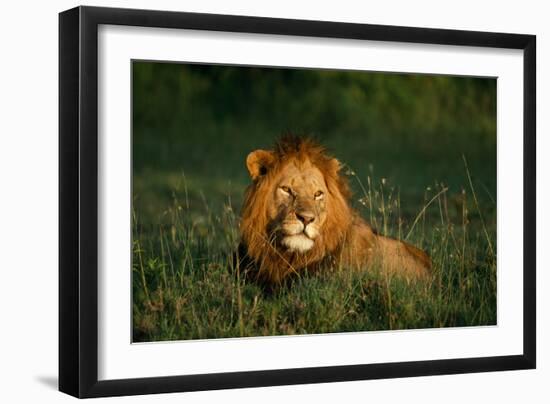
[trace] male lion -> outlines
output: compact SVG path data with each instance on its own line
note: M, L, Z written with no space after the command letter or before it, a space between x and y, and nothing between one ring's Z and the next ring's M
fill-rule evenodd
M334 158L326 154L325 149L310 139L285 135L275 146L273 150L255 150L248 155L246 162L252 181L246 192L242 211L241 240L239 251L241 270L253 271L259 278L271 285L279 284L292 273L334 267L362 270L374 268L404 276L408 279L426 276L432 262L426 253L405 242L378 235L349 205L350 192L346 178L340 175L341 164Z

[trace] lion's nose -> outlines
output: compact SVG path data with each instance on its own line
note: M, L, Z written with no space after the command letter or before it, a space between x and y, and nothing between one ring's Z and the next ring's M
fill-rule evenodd
M312 222L314 221L315 217L312 213L306 212L302 212L300 213L296 213L296 217L306 226Z

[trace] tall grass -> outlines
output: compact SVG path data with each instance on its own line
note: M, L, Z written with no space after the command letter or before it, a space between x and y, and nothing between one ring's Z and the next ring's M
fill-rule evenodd
M190 192L187 178L181 174L160 217L150 221L147 212L140 211L139 192L134 193L136 210L133 215L133 338L135 342L150 341L302 334L398 329L491 325L496 323L496 216L494 206L488 218L483 216L468 167L464 158L468 188L452 194L444 183L436 182L426 187L416 207L401 207L401 189L384 178L376 178L372 165L364 176L348 168L346 172L360 191L353 201L355 208L383 234L410 242L426 250L433 259L433 270L427 282L409 283L400 278L383 275L372 269L359 273L340 268L314 275L301 275L288 285L267 293L258 285L240 277L231 257L238 244L238 206L234 206L233 196L242 194L242 186L230 187L221 205L212 206L201 189Z

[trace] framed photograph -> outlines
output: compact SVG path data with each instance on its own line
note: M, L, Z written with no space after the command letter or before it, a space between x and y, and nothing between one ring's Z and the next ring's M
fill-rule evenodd
M174 12L80 7L59 14L60 255L59 280L59 389L78 398L418 376L536 368L535 295L535 36L527 35Z

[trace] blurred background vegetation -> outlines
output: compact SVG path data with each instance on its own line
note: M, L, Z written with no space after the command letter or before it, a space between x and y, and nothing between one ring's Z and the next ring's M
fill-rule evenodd
M484 201L496 197L496 79L408 74L395 74L343 71L242 67L142 62L133 62L133 148L134 192L136 202L147 218L157 222L172 191L185 173L191 201L202 202L197 187L201 184L209 200L222 198L232 190L237 203L249 179L244 163L247 154L257 148L269 148L280 134L287 131L314 136L338 158L360 175L366 175L371 168L377 175L400 187L402 204L418 203L418 193L422 199L425 188L437 181L445 182L456 193L464 186L465 173L462 155L466 157L476 182L480 183L480 196Z
M496 323L496 171L496 79L431 75L141 62L133 62L133 254L134 341L402 328L490 324ZM409 287L362 275L355 279L303 280L291 290L269 299L254 285L245 285L228 274L226 256L238 243L238 216L245 188L250 182L244 161L248 153L259 148L268 148L284 132L313 136L344 164L355 194L352 203L379 231L394 237L411 236L409 241L428 251L434 260L434 277L428 287L414 293ZM334 301L350 302L336 310ZM369 290L365 296L355 291Z

